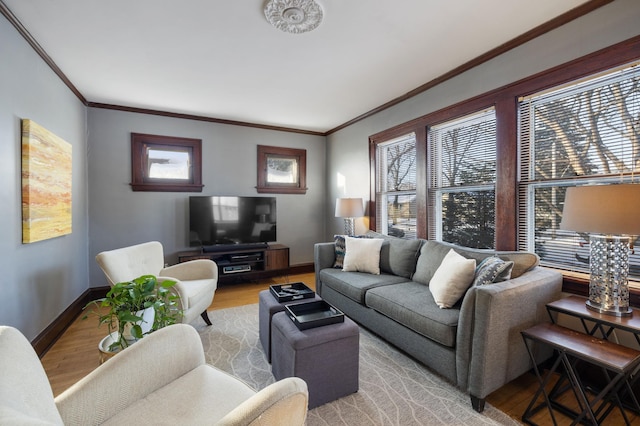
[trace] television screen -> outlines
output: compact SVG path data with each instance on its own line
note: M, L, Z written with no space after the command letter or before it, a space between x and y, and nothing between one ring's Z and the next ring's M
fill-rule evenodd
M207 246L266 243L276 241L276 197L224 196L190 196L189 201L189 234L190 246Z

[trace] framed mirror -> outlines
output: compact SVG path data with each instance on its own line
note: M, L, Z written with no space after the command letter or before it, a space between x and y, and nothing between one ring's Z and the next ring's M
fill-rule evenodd
M258 193L274 193L297 194L305 194L307 189L306 184L306 150L301 149L273 147L269 146L258 145L257 169L258 183L256 188Z
M201 139L182 138L145 134L131 133L132 159L132 179L131 186L134 191L196 192L201 192L203 187L201 173Z

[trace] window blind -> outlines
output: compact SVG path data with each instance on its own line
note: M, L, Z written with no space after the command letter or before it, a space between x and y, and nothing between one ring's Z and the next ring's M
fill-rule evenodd
M519 156L520 160L519 193L519 221L518 240L521 249L534 251L541 257L541 264L580 272L589 272L589 257L588 234L559 230L566 188L574 185L633 182L640 167L640 73L638 63L520 99L519 106ZM630 274L640 279L640 255L632 255L630 259Z
M414 132L398 138L376 145L376 229L383 233L405 238L416 238L416 217L417 213L416 198L417 185L416 158L416 136Z
M491 108L471 115L434 126L429 131L430 176L428 202L435 214L430 216L429 235L435 235L436 239L455 243L471 247L486 248L494 247L495 221L496 142L496 125L495 110Z

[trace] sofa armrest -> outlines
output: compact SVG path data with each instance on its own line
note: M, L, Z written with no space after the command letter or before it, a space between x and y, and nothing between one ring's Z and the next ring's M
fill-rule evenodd
M65 424L93 425L102 423L131 404L145 397L160 388L172 382L205 362L204 353L200 337L193 327L185 324L176 324L161 329L145 337L113 357L58 396L55 400L58 409Z
M495 390L529 370L532 366L521 335L522 331L536 324L549 321L546 304L559 298L562 286L562 274L558 271L541 267L537 267L515 279L489 285L475 287L469 290L463 301L458 329L456 359L458 379L458 384L473 396L482 399Z
M335 242L327 242L323 243L316 243L314 246L314 268L316 280L316 292L321 295L321 282L319 276L319 271L326 268L332 268L335 262Z

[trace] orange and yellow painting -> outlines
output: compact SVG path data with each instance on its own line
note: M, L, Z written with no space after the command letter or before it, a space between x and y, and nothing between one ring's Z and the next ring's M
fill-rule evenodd
M68 143L32 120L22 119L22 227L23 243L31 243L69 234L72 230L72 146Z

